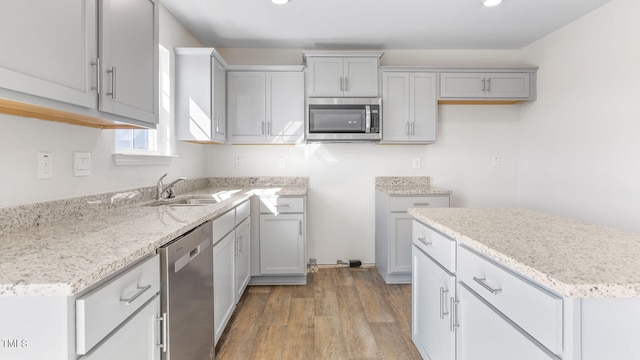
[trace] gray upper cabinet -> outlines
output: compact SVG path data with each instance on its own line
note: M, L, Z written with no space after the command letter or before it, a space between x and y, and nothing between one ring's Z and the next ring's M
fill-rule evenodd
M40 1L3 1L0 5L0 88L85 107L96 107L97 99L95 90L90 89L95 85L95 66L90 64L97 58L97 33L96 0L44 0ZM7 97L5 92L0 94Z
M304 138L304 75L300 66L271 67L267 66L245 67L229 66L230 70L227 74L228 87L227 96L229 128L229 142L236 144L292 144L302 142Z
M532 72L444 72L440 74L440 99L463 99L461 100L478 99L533 100L535 97L534 81Z
M33 0L28 2L20 1L3 1L0 5L0 96L6 100L17 102L30 111L37 109L37 114L54 114L58 111L63 111L83 119L90 123L111 125L125 123L154 128L158 121L158 1L154 0Z
M307 66L307 97L378 97L378 73L379 59L383 52L331 52L309 51L304 53Z
M101 75L102 79L99 106L100 111L131 118L150 123L158 123L158 11L159 4L154 0L100 0L100 27L99 56L101 60Z
M176 119L177 139L184 141L225 143L226 138L226 64L220 55L212 48L174 48L176 59Z
M420 72L408 72L382 71L383 133L382 143L432 143L436 141L437 110L437 100L436 89L437 77L436 73Z

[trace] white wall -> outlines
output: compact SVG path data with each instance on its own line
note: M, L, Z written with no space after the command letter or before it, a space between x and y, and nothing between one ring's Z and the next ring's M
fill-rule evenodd
M239 145L212 146L208 148L207 170L209 176L309 176L308 213L308 257L318 259L319 264L334 264L337 259L359 258L365 263L374 263L374 176L431 176L432 184L453 190L452 206L514 206L517 198L517 140L520 106L439 106L440 117L437 144L431 145L321 144L290 146L255 146ZM516 65L519 58L518 51L433 51L387 50L383 58L383 65ZM218 49L229 64L300 64L302 59L300 50L240 49ZM502 168L491 168L491 157L495 154L503 157ZM411 159L416 156L422 158L422 169L411 168ZM245 166L241 169L235 169L234 157L241 157ZM286 169L278 169L278 160L281 156L286 159Z
M170 178L181 176L196 177L203 177L204 146L174 142L174 153L180 157L173 159L171 166L115 166L112 159L115 130L102 130L0 114L0 188L2 192L0 196L0 207L4 207L83 195L154 185L160 175L168 171ZM170 50L175 46L200 46L199 42L161 6L160 13L160 43ZM88 177L74 177L72 173L72 155L74 151L92 152L92 174ZM50 180L37 180L36 155L38 151L51 151L54 157L54 178ZM173 120L173 96L170 102L161 109L165 116L170 116Z
M615 0L522 50L523 60L539 66L538 79L538 100L524 107L519 138L520 148L519 194L521 205L591 222L638 232L640 228L640 25L638 19L640 4L637 0Z

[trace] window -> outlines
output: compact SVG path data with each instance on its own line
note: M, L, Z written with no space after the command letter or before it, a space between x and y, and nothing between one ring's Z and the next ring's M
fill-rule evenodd
M159 45L159 102L160 106L159 113L159 123L157 129L117 129L115 132L115 152L122 154L145 155L171 155L170 138L170 118L171 102L170 51L162 45Z

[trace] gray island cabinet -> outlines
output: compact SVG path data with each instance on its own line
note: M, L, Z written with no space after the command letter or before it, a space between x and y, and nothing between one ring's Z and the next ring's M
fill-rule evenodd
M412 270L411 247L412 217L407 214L407 209L413 207L449 207L449 190L439 189L431 187L429 177L376 177L375 220L375 256L376 268L386 283L410 283Z
M640 267L634 255L640 246L640 235L594 225L524 209L435 209L413 208L407 211L414 218L412 238L413 275L412 296L412 338L423 358L447 360L569 359L573 360L620 359L640 359L640 347L635 339L640 330Z

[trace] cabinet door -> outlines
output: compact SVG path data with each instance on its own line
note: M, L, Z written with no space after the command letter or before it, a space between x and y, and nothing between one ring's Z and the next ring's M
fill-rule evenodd
M410 273L411 269L412 259L411 254L412 250L412 238L413 218L409 215L405 213L391 213L390 218L391 222L389 242L389 260L388 273L392 274L403 273Z
M274 72L266 74L267 89L266 118L268 128L266 140L270 143L295 143L304 140L304 75L300 72Z
M436 75L432 73L412 73L409 78L410 98L409 110L410 112L410 140L414 142L436 142L437 112Z
M34 1L3 1L0 7L0 87L19 92L90 108L96 108L97 92L91 89L96 80L96 68L90 64L97 59L97 45L96 0L36 0Z
M345 97L378 97L378 58L356 58L344 58L344 71L343 92Z
M530 73L488 73L486 76L486 98L530 98Z
M251 238L250 233L250 218L246 218L236 229L236 237L235 239L236 245L235 272L235 302L238 303L250 279L250 242Z
M383 114L382 118L383 128L383 141L405 141L409 140L410 121L409 111L410 105L410 93L409 74L402 72L386 72L382 74L383 88Z
M440 73L440 98L485 98L484 85L484 81L485 73Z
M213 265L214 271L214 305L215 342L217 343L225 328L232 314L235 307L234 265L235 255L235 233L232 231L221 240L214 245L213 250L214 261Z
M306 269L305 260L304 231L303 214L284 214L260 214L260 264L261 274L266 275L295 274L305 274Z
M344 80L343 67L343 58L339 57L311 57L307 59L308 72L308 81L307 96L312 97L339 97L343 96L343 84Z
M125 322L123 326L119 328L94 350L87 355L82 357L81 360L110 360L114 359L125 360L160 360L160 347L156 345L160 343L159 334L159 323L158 318L160 314L160 303L159 296L157 296Z
M455 276L451 275L418 248L413 246L412 298L412 338L414 343L424 359L455 360L455 332L451 328L451 322L450 299L455 298Z
M266 88L265 84L266 78L264 72L227 72L228 88L228 118L231 130L231 135L230 140L234 143L261 143L265 141L266 115Z
M158 33L158 5L157 0L99 0L100 28L99 54L101 59L102 84L99 100L99 110L105 112L131 118L153 124L158 124L158 46L159 42Z
M210 50L199 53L184 53L177 48L175 61L176 97L176 133L178 140L189 141L210 141L212 136L212 114L211 110L212 92L210 79L206 74L210 72L211 62Z
M478 297L462 283L458 284L457 291L458 303L455 314L459 327L456 331L457 353L459 360L483 360L487 359L498 360L530 360L555 359L555 357L549 354L536 345L507 319Z
M211 72L212 77L210 86L212 87L212 101L213 107L212 111L213 115L213 133L212 140L222 143L226 142L226 72L223 66L219 61L212 59Z

